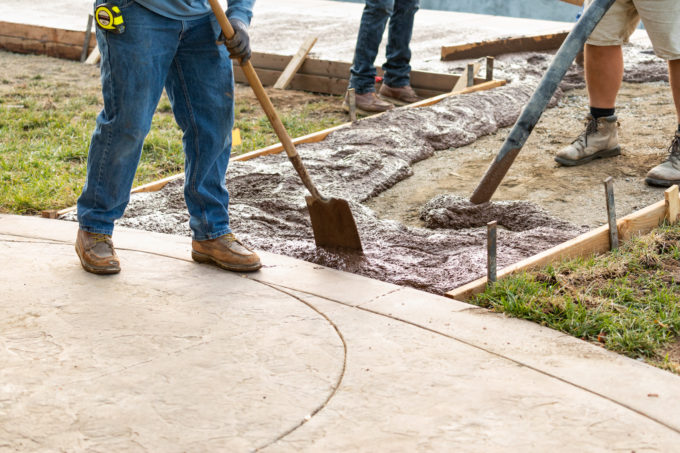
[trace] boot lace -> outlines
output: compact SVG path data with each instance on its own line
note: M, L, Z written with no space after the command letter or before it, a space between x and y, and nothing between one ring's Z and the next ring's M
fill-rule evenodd
M585 148L587 146L588 135L596 133L598 129L598 124L596 118L589 117L585 122L585 130L571 143L583 142Z
M668 161L673 160L680 161L680 134L676 133L676 134L668 150L669 154Z

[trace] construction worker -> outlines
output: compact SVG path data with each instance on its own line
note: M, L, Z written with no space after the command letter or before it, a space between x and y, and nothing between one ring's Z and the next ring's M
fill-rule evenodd
M615 111L615 101L623 78L623 57L621 45L629 39L641 19L653 45L656 55L668 61L670 83L677 114L678 126L669 149L669 155L666 160L649 171L646 178L647 184L665 187L680 183L680 0L617 0L603 18L588 40L585 47L585 74L591 113L586 117L586 129L574 142L557 153L555 160L562 165L571 166L584 164L594 159L619 155L618 132L619 125ZM587 7L594 0L586 0Z
M393 108L393 104L400 105L408 104L421 100L410 85L410 64L411 52L409 47L413 29L414 17L419 7L419 0L366 0L360 24L350 78L349 87L355 90L357 111L365 114L385 111ZM375 92L376 70L374 64L388 19L389 25L385 64L383 65L384 77L380 90L380 99ZM347 95L343 106L347 111L349 106Z
M224 183L231 150L231 133L234 120L234 84L230 57L245 60L250 59L248 28L252 15L253 0L229 0L226 14L236 34L226 44L228 51L216 42L222 34L207 0L97 0L95 4L98 25L97 40L101 55L101 76L104 106L97 119L89 150L86 182L77 204L79 227L75 249L85 270L97 274L112 274L120 271L120 264L112 242L114 221L122 216L128 203L133 179L141 154L143 142L150 128L152 117L165 86L177 122L182 130L185 159L185 198L190 216L190 225L193 235L192 256L196 261L213 263L228 270L253 271L261 267L258 256L239 242L230 231L228 211L229 196Z

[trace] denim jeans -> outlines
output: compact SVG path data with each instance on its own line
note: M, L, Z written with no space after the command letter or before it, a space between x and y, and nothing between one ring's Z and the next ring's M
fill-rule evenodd
M375 61L388 19L389 23L388 36L386 51L386 63L382 66L384 73L384 83L391 87L402 87L409 84L411 52L409 46L411 38L415 14L419 7L419 0L366 0L361 20L350 78L350 87L355 89L358 94L375 91Z
M234 122L233 79L232 67L226 48L215 43L220 31L212 14L197 19L184 21L170 19L152 12L131 0L108 0L120 7L126 26L125 32L119 35L97 29L97 39L101 54L101 77L104 107L97 119L89 150L86 182L78 202L78 219L81 229L94 233L112 234L115 220L121 217L128 203L134 177L141 155L144 140L150 129L152 117L165 87L176 120L183 132L183 147L185 155L185 180L184 193L194 240L212 239L230 232L228 212L229 195L225 185L225 177L231 150L231 131Z

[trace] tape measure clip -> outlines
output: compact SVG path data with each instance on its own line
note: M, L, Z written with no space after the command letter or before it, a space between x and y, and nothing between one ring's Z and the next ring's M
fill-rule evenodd
M98 27L104 30L117 34L122 34L126 29L122 13L118 6L108 3L103 3L95 8L95 14L94 16Z

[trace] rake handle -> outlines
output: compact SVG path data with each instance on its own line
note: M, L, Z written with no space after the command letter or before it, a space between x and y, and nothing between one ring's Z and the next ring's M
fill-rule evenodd
M282 145L289 159L309 192L313 198L321 200L327 200L318 191L304 165L291 139L279 117L256 72L250 60L244 62L240 62L240 66L246 77L253 91ZM235 33L224 12L217 0L209 0L213 12L226 38L231 39Z

